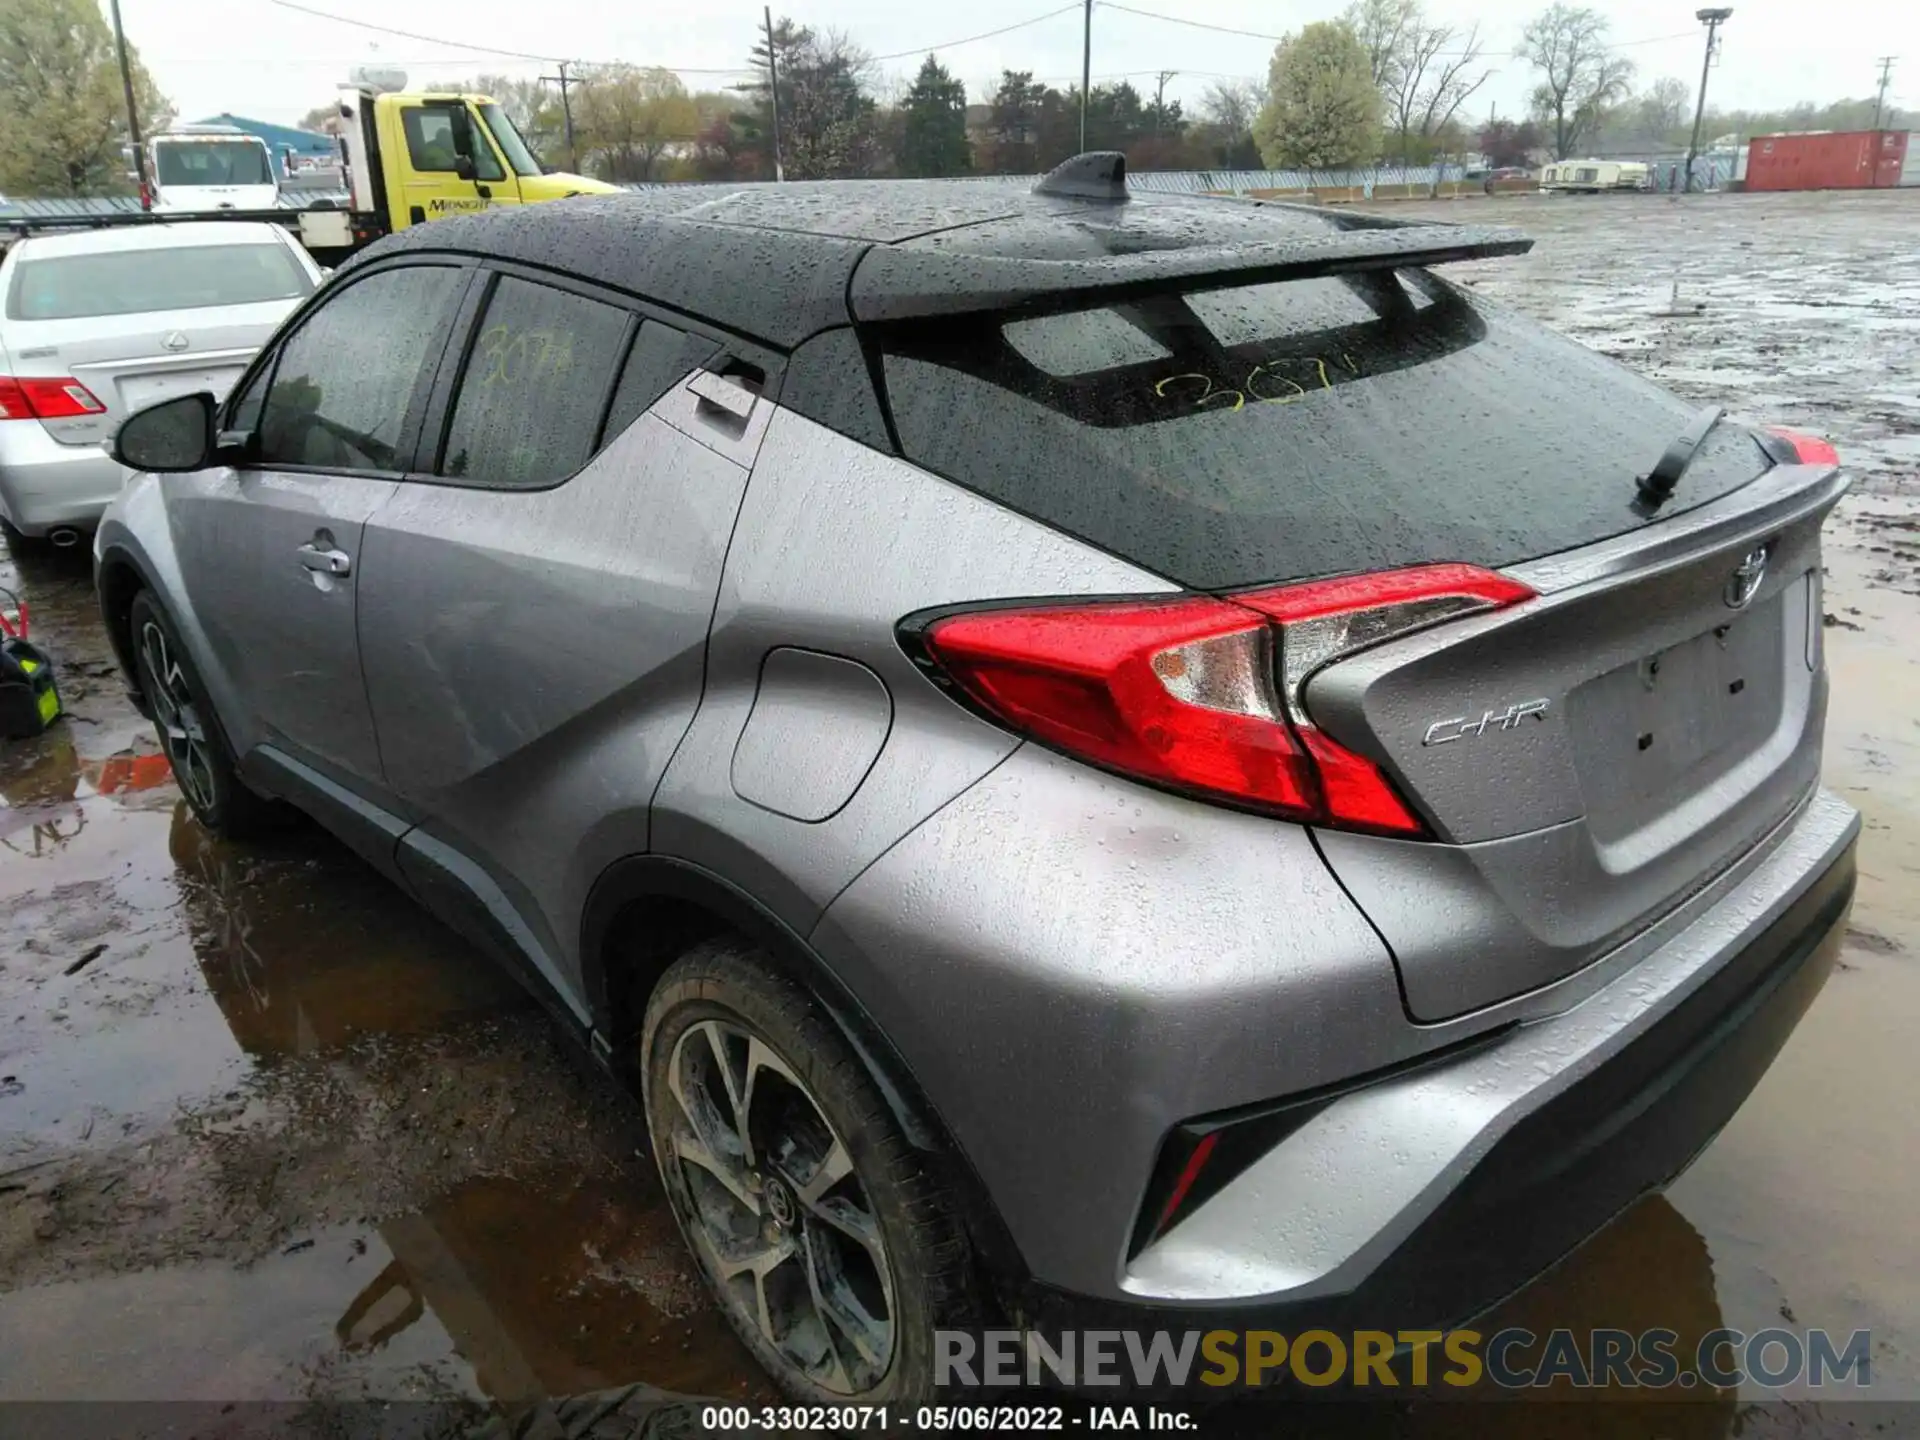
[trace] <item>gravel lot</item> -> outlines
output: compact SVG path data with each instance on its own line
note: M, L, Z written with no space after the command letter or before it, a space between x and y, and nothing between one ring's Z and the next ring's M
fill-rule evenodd
M703 1299L650 1173L633 1107L575 1069L523 995L325 836L303 831L267 850L217 844L191 820L115 680L82 553L0 552L0 582L24 591L59 666L71 717L41 739L0 752L0 1399L312 1400L363 1397L519 1402L641 1381L689 1394L762 1394L752 1366ZM1829 529L1828 636L1834 679L1826 778L1865 813L1861 884L1843 966L1756 1095L1670 1196L1646 1201L1508 1309L1529 1326L1820 1327L1873 1330L1875 1392L1920 1400L1920 1236L1916 1235L1911 1053L1920 1025L1920 235L1920 192L1848 195L1472 200L1390 210L1522 225L1540 240L1530 256L1460 267L1461 277L1689 395L1833 437L1860 482ZM1861 1418L1811 1399L1737 1419L1749 1396L1702 1396L1664 1434L1817 1433ZM1542 1433L1511 1407L1438 1407L1401 1417L1418 1434ZM1553 1433L1609 1433L1571 1420Z

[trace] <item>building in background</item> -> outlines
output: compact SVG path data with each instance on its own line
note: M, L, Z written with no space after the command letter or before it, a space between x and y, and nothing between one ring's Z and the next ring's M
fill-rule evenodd
M284 182L303 169L333 169L339 166L339 151L333 136L221 112L195 123L229 126L257 136L266 142L273 156L277 177Z

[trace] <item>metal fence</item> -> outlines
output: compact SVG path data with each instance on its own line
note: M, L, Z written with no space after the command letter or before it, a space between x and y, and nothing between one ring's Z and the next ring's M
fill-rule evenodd
M1145 193L1245 193L1270 190L1299 191L1318 189L1366 189L1405 186L1417 187L1462 181L1466 174L1460 166L1420 166L1301 170L1246 170L1128 171L1128 188ZM947 178L971 183L1031 186L1040 176L1033 174L979 174ZM692 182L635 182L624 187L632 190L677 189L693 186L720 187L746 182L706 181Z
M11 198L0 195L0 224L18 221L36 222L87 221L143 212L138 198L128 196L85 198ZM276 208L294 211L313 208L346 208L351 198L345 189L280 194Z

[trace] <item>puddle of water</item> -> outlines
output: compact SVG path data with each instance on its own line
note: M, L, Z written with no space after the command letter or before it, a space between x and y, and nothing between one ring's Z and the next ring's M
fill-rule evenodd
M1867 547L1885 542L1886 523L1920 523L1920 502L1868 494L1847 499L1827 530L1827 612L1840 622L1823 631L1832 682L1824 780L1863 812L1858 884L1848 944L1835 974L1754 1094L1711 1148L1670 1191L1674 1204L1709 1237L1727 1324L1750 1330L1789 1321L1845 1332L1869 1327L1875 1334L1875 1390L1890 1398L1920 1398L1920 1242L1906 1220L1920 1182L1920 1150L1907 1141L1914 1035L1920 1032L1920 651L1920 597L1870 581L1880 561Z
M2 1097L11 1151L36 1140L86 1141L100 1119L109 1121L104 1138L123 1138L137 1123L165 1122L180 1105L229 1091L254 1068L250 1057L306 1054L367 1034L406 1035L431 1031L461 1017L514 1010L531 1003L509 977L439 926L391 886L318 831L305 831L269 848L227 846L200 829L169 782L155 789L97 793L66 804L56 840L44 804L25 808L42 840L30 863L13 864L0 887L8 908L1 919L0 1028L0 1075L13 1077ZM112 783L115 761L89 767Z
M254 1266L177 1265L0 1294L0 1400L293 1400L337 1394L394 1399L473 1397L509 1403L645 1381L684 1393L771 1400L749 1357L707 1306L664 1206L642 1207L596 1183L550 1176L544 1184L476 1180L421 1211L368 1227L332 1227L304 1235Z

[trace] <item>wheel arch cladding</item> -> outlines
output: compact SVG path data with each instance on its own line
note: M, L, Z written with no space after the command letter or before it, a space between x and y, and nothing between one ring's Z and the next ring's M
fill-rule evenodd
M700 866L663 856L637 854L610 865L592 888L582 919L581 958L589 1005L611 1069L637 1091L640 1064L636 1046L646 1008L663 975L677 959L702 941L727 932L744 936L817 1001L867 1070L909 1144L937 1162L937 1173L955 1195L978 1257L996 1278L1013 1285L1031 1274L973 1167L896 1048L811 944L741 889Z
M146 573L126 551L117 548L108 551L101 559L96 580L96 591L108 637L129 689L137 693L138 687L131 632L131 608L134 598L141 590L153 588Z

